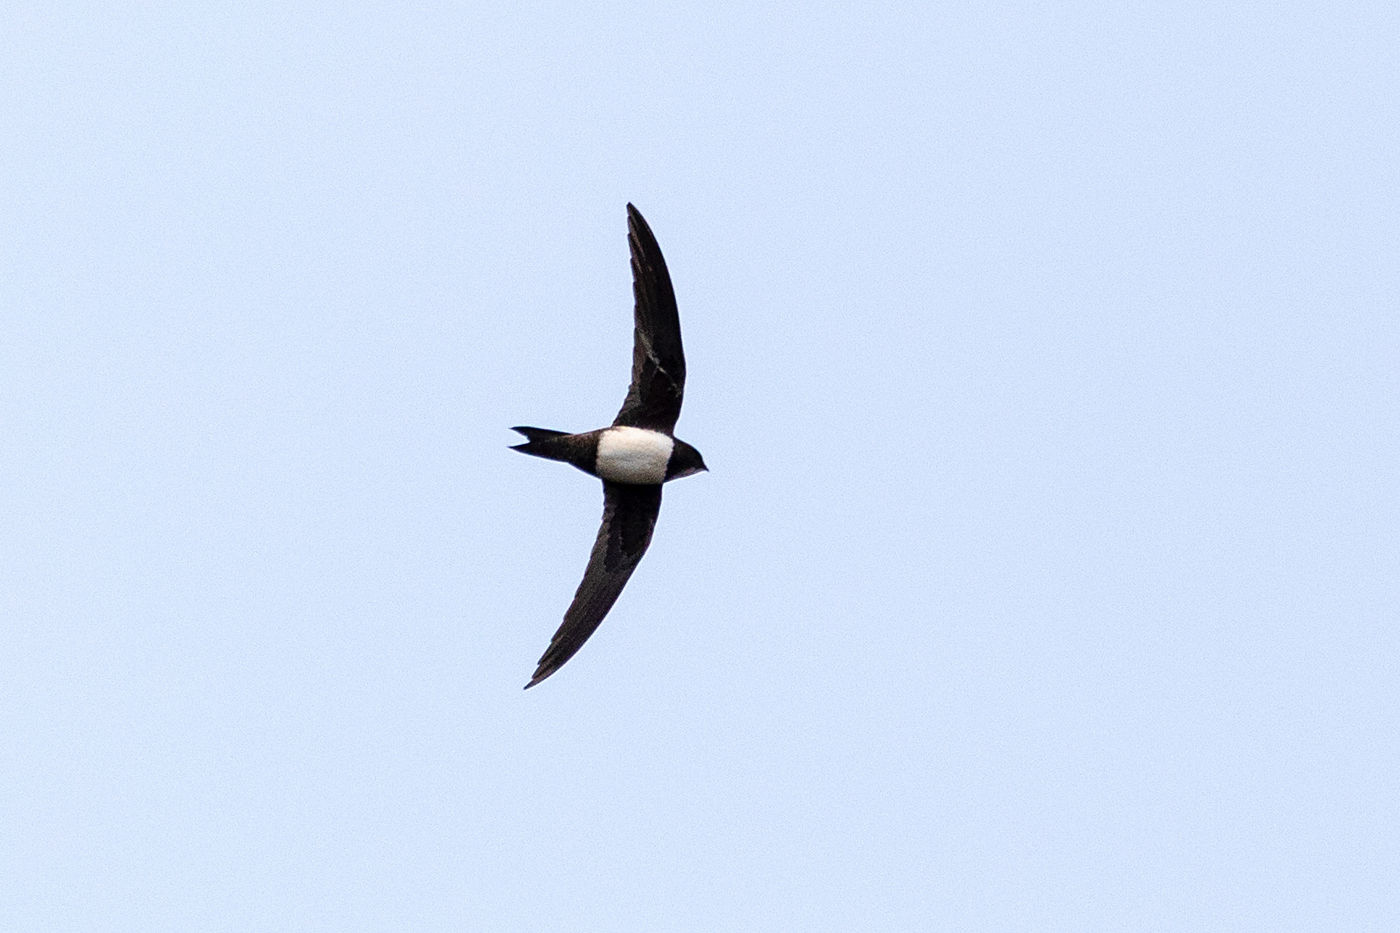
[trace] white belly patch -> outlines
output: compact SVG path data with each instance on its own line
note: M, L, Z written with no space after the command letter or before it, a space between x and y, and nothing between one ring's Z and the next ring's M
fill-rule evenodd
M601 478L615 482L637 484L659 484L664 481L667 467L674 443L671 437L658 432L632 427L614 427L604 431L598 438L595 471Z

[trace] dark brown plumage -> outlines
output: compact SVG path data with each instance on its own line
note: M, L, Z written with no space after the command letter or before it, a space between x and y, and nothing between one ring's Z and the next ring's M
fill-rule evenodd
M632 379L626 398L611 428L575 434L523 426L514 428L528 439L512 448L535 456L564 461L604 480L604 514L585 574L566 613L526 688L533 687L552 674L573 656L598 627L615 602L650 543L661 502L661 483L707 469L697 449L672 436L682 403L685 378L685 363L676 301L666 264L653 234L638 210L627 204L628 228L634 287L634 341Z

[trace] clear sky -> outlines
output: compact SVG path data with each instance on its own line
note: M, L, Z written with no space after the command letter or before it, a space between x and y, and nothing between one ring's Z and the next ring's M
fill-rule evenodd
M16 930L1379 930L1400 928L1400 19L1395 3L714 5L19 3L0 13L0 928ZM691 374L678 434L701 449L713 472L670 484L652 548L602 629L556 677L521 691L580 579L602 507L595 479L508 451L514 423L583 431L611 421L628 383L632 312L623 205L630 199L651 221L675 278Z

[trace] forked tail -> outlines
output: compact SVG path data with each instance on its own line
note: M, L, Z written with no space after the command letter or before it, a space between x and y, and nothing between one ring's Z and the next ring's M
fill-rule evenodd
M526 436L528 442L512 446L513 449L529 455L568 462L583 467L588 458L583 444L566 432L531 427L519 426L511 429Z

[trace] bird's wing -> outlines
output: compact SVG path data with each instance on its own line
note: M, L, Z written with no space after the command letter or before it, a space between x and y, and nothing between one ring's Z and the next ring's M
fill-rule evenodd
M602 522L586 571L563 621L540 660L527 689L547 678L572 657L597 628L618 597L650 543L661 501L661 486L620 484L604 481L605 502Z
M628 394L613 424L671 432L679 416L685 378L685 365L676 300L665 261L654 236L640 213L629 202L627 206L630 252L634 283L634 345L632 379Z

